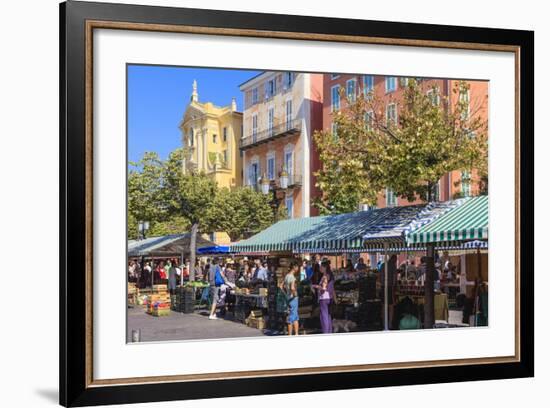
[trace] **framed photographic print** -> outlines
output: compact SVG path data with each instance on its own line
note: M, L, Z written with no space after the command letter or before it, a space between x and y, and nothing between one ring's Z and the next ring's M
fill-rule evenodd
M61 87L60 404L78 406L524 377L534 376L533 167L534 32L525 31L68 1L60 6Z

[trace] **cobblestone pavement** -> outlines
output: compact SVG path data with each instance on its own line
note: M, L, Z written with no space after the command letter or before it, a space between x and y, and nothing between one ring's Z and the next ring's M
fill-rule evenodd
M197 313L189 314L185 314L171 311L169 316L159 317L149 316L140 305L128 310L127 341L132 342L132 330L141 329L141 342L180 340L211 339L264 336L262 331L247 326L243 324L220 318L216 320L209 320L208 316Z

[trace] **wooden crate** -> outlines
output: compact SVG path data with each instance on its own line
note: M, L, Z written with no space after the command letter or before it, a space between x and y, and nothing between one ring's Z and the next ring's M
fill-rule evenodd
M245 320L245 322L247 325L248 326L259 330L263 330L265 327L265 321L262 316L259 318L249 318Z

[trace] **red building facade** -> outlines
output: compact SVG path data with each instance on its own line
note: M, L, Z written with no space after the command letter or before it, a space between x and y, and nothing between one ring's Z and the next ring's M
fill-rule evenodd
M323 78L323 130L332 132L334 124L333 120L334 112L340 109L346 109L348 105L348 97L356 97L361 93L367 94L371 92L375 99L380 101L379 109L383 111L378 113L398 122L400 106L403 100L408 78L404 77L375 75L325 74ZM443 99L448 98L451 108L457 104L459 98L465 98L469 103L471 115L479 116L482 121L488 121L488 81L466 81L469 85L469 90L467 94L460 95L452 91L460 81L444 79L420 79L420 85L423 92L434 94L434 103L443 103ZM436 200L441 201L449 200L459 196L479 195L479 183L475 170L472 175L467 172L453 171L443 176L436 187ZM377 207L408 205L413 204L406 199L396 196L389 188L379 193ZM439 99L433 92L434 87L438 89ZM345 95L341 96L341 89L345 90Z

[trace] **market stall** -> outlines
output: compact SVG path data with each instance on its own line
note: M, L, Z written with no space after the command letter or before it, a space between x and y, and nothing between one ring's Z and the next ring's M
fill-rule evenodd
M361 227L368 221L369 215L361 212L347 214L284 220L277 223L248 239L232 245L230 251L236 254L248 254L261 253L266 255L270 272L267 288L268 292L268 327L273 330L281 330L284 325L284 304L281 300L281 290L279 286L291 263L296 262L301 263L304 254L321 254L325 256L353 252L358 253L362 250ZM303 281L298 287L300 301L299 314L301 323L306 331L310 322L318 320L318 312L310 281Z
M287 266L292 259L301 260L301 256L309 256L315 254L323 257L338 256L380 251L385 249L397 250L406 246L405 237L406 230L423 223L460 204L459 202L376 209L351 213L280 221L252 237L231 246L230 251L237 254L241 253L262 252L269 254L269 258L272 265L274 283L271 287L275 288L286 272L278 260L284 259ZM332 264L336 274L335 290L339 306L333 308L333 317L345 321L351 321L358 326L367 330L376 330L382 328L382 314L381 297L377 292L377 274L375 268L367 267L352 274L341 273L337 265ZM316 316L314 296L309 295L312 291L306 287L302 287L303 291L308 293L301 298L300 305L306 319ZM270 295L273 300L276 295L276 288ZM387 316L385 327L388 327Z
M434 220L406 233L406 242L412 247L419 247L432 246L442 250L453 251L455 256L460 255L461 275L461 290L465 295L467 300L471 300L473 304L473 325L486 325L488 321L488 255L487 251L488 245L489 197L484 195L465 199L463 204L451 210ZM468 281L473 284L467 285Z
M396 290L398 286L397 271L397 265L391 267L396 269L389 271L390 263L389 253L405 252L408 258L409 249L406 242L406 234L437 219L449 211L462 205L465 200L454 200L445 202L436 202L425 205L415 205L390 208L380 212L364 232L363 238L365 247L371 252L383 253L384 267L380 273L382 277L379 282L382 292L379 298L383 299L384 329L389 330L392 325L393 317L400 317L393 314L393 304L400 304L401 298L395 298L400 293ZM416 290L418 297L405 292L403 297L407 296L411 299L417 300L424 288ZM408 265L406 264L404 273L405 279L408 279ZM416 248L417 252L424 248ZM396 322L393 327L399 326Z
M189 255L189 251L191 236L190 232L183 234L174 234L157 237L153 237L137 240L129 240L127 251L128 260L134 260L140 263L142 272L146 262L165 262L171 259L176 259L183 265L184 258ZM214 244L199 234L196 239L197 251L204 247L212 247ZM157 283L167 283L165 282L156 282L154 278L154 274L147 278L147 285L137 285L151 288Z
M135 282L128 282L128 304L145 305L147 313L153 316L165 316L170 313L170 309L183 312L191 310L189 298L193 295L186 295L181 285L175 294L174 289L168 290L168 270L162 267L169 261L175 262L178 266L183 267L185 257L189 255L189 250L191 237L190 233L153 237L137 240L129 240L127 249L128 261L134 261L138 263L140 273ZM201 236L197 236L197 248L212 246L215 244ZM160 276L155 277L157 266L160 271L164 270L166 275L163 280ZM183 281L183 273L174 282L175 286L179 279L180 285Z

